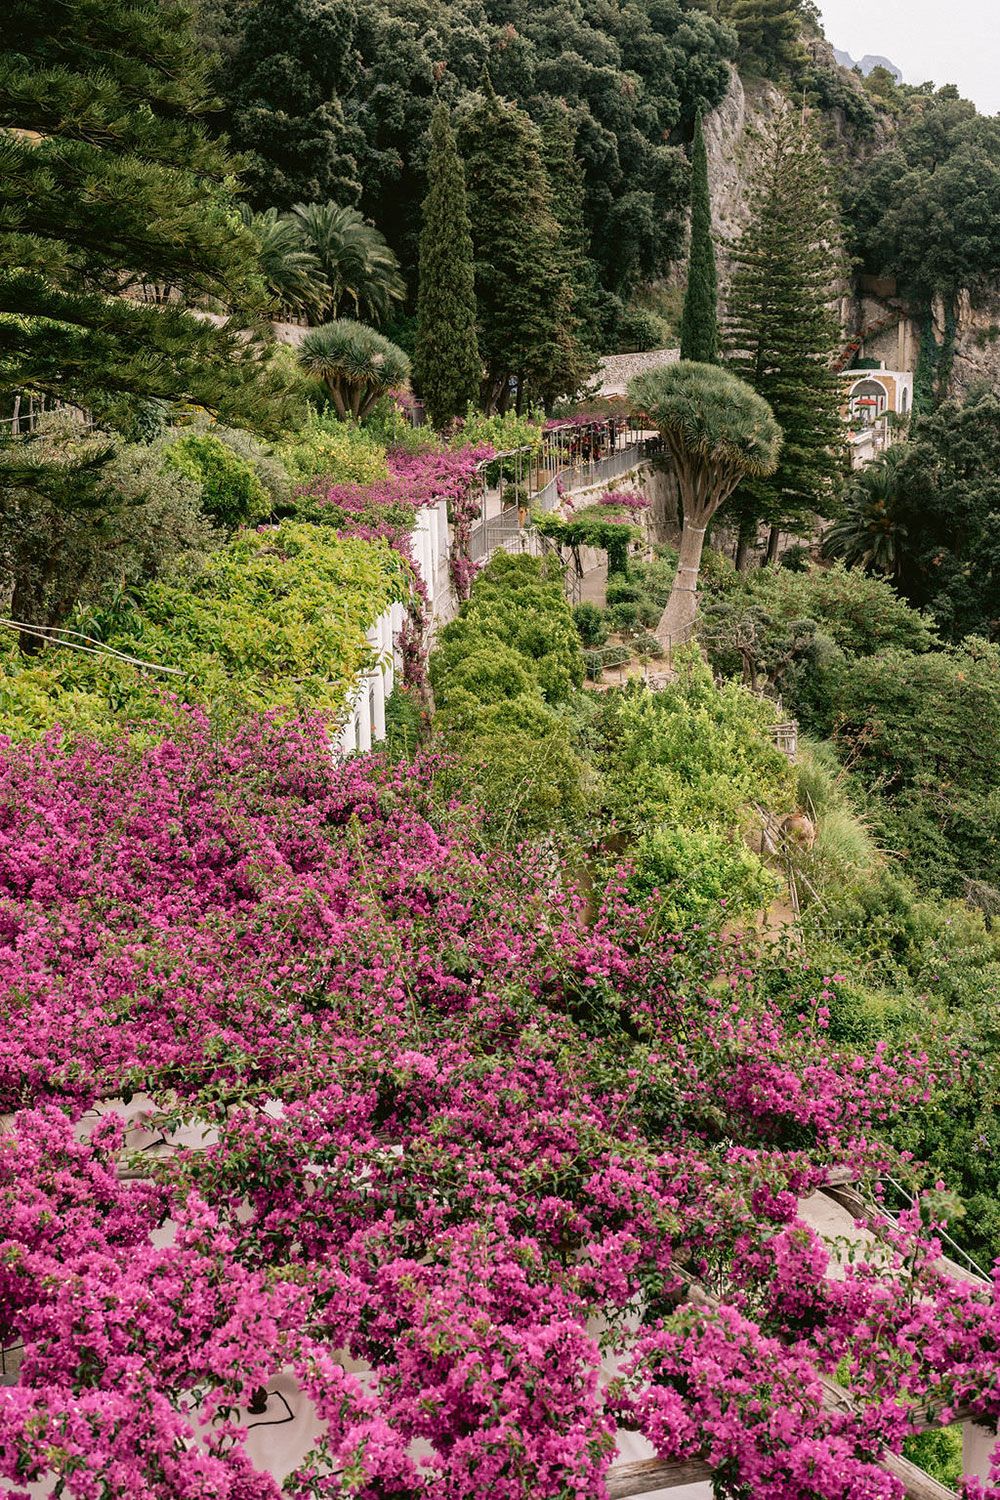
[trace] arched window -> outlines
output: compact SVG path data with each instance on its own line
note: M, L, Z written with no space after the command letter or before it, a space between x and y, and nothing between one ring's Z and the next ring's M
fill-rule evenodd
M886 388L880 381L870 378L866 378L857 382L851 390L849 401L849 409L852 422L862 426L871 425L884 415L888 407L888 393Z
M901 390L900 407L900 415L906 415L909 408L909 389L905 386Z

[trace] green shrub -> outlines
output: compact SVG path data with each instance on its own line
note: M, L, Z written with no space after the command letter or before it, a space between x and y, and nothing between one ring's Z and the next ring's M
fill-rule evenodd
M663 646L656 636L648 633L641 633L635 637L632 643L632 649L635 654L642 657L661 658L664 654Z
M626 577L620 574L611 574L608 578L606 592L606 601L609 606L624 603L638 604L643 596L644 590L638 578Z
M372 660L365 630L391 602L409 597L410 573L402 557L385 543L335 537L325 529L288 522L267 531L243 531L207 558L193 578L177 574L147 583L105 636L109 646L142 660L177 669L181 676L153 675L122 662L51 647L26 662L12 648L0 661L0 731L20 740L59 724L67 734L113 735L123 723L170 724L179 709L165 691L187 703L206 705L221 722L232 722L250 712L285 707L307 712L338 712L357 673Z
M201 509L210 520L230 530L244 523L265 519L271 508L270 496L251 463L240 456L212 433L187 435L165 448L164 462L201 486Z
M610 605L607 611L607 618L612 629L624 635L629 635L638 630L640 624L638 603L622 602Z
M300 430L277 449L277 454L295 481L305 483L320 478L328 478L338 483L375 484L387 478L388 472L385 450L375 438L353 424L341 422L332 415L318 415L313 412Z
M573 607L573 618L582 643L584 647L595 647L603 645L607 638L608 630L603 610L592 603L584 602Z
M584 660L586 675L591 681L599 680L603 672L605 663L603 650L593 650L584 652Z

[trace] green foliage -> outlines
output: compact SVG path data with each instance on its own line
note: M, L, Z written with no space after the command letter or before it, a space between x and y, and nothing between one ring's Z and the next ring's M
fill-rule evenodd
M567 517L552 513L537 514L533 519L533 524L540 534L555 542L561 548L568 548L575 552L581 547L591 547L607 553L609 574L628 575L630 550L641 538L640 530L626 520L624 514L604 504L594 503Z
M424 713L416 691L396 684L386 703L386 738L384 744L384 753L394 760L411 760L421 745L424 735Z
M472 100L487 65L498 90L544 126L554 115L566 114L583 180L582 208L588 251L605 305L628 295L635 283L661 274L680 249L688 185L683 150L672 141L690 135L696 109L712 110L724 96L735 39L728 27L681 0L567 7L563 0L543 0L514 12L506 0L324 0L269 1L261 5L230 7L232 34L218 38L227 63L220 81L237 147L256 153L250 181L259 207L333 197L359 205L386 233L414 284L421 204L427 192L425 139L438 98L456 115Z
M305 423L277 450L280 460L294 479L303 482L318 478L328 478L340 483L371 485L387 478L388 472L384 448L365 431L352 424L346 424L330 415L311 413Z
M73 421L50 419L30 444L7 451L7 465L16 451L19 463L36 463L45 476L44 488L4 480L5 456L0 452L0 563L6 579L13 580L9 614L28 625L63 625L78 604L92 605L113 595L127 600L132 590L186 552L193 557L210 549L216 539L202 511L200 483L168 468L162 445L116 445L84 432ZM41 640L26 633L22 642L26 650L38 650ZM66 473L65 491L57 482Z
M450 446L457 448L469 446L490 446L498 453L508 453L518 449L528 449L535 453L540 451L542 443L542 412L517 413L509 410L503 413L495 412L487 416L470 406L450 439Z
M823 537L823 551L826 556L842 559L848 566L867 569L887 577L895 577L901 568L906 539L906 531L897 514L899 495L899 469L905 455L903 445L896 445L853 476L846 493L841 514Z
M603 609L591 602L583 602L574 606L572 614L583 647L595 647L603 645L607 638L608 630Z
M787 529L812 524L812 516L828 514L835 498L844 461L844 428L840 414L841 392L831 364L840 342L840 323L830 306L842 268L838 250L842 232L823 154L811 132L790 115L767 127L755 149L759 170L751 200L751 220L733 251L734 273L728 297L725 336L728 364L767 401L784 436L779 462L769 475L747 476L732 506L745 541L754 541L760 521Z
M561 241L561 230L553 210L553 194L542 159L542 144L539 132L525 112L497 97L487 77L484 94L461 116L460 139L465 164L469 214L475 258L475 291L479 322L478 347L486 370L485 409L506 409L514 382L519 410L526 395L549 398L575 390L579 344L568 265Z
M186 435L164 449L164 461L168 467L200 485L202 511L210 520L230 530L242 524L264 519L270 510L270 497L252 465L229 448L214 435L206 433Z
M326 289L315 304L316 311L331 320L353 316L379 325L388 319L394 306L405 298L406 284L400 273L398 261L381 233L356 209L326 201L296 204L286 218L297 229L303 244L318 262Z
M571 823L582 812L585 769L572 747L570 724L563 706L583 680L584 662L559 572L533 558L498 553L478 577L458 619L446 626L430 659L430 675L437 710L436 723L447 748L458 756L456 775L494 814L499 835L514 838Z
M712 226L707 156L700 112L696 118L692 157L691 200L691 233L687 286L682 317L680 349L681 359L710 364L715 362L718 353L717 278Z
M833 697L837 743L877 802L873 805L886 845L902 854L924 883L947 893L961 894L968 878L1000 886L1000 659L1000 648L971 638L958 648L915 655L895 650L851 661L849 670L838 672Z
M409 360L402 350L371 328L346 317L310 331L303 340L299 356L303 370L325 381L339 418L359 420L365 417L386 392L404 384L409 376Z
M963 1477L962 1440L962 1429L959 1425L951 1428L936 1429L907 1438L904 1443L904 1456L921 1468L949 1490L958 1491Z
M466 197L464 172L446 106L438 105L431 121L427 196L424 202L418 289L415 370L417 384L432 423L440 429L462 415L477 398L483 371L477 340L474 254Z
M743 575L734 575L736 587L727 580L722 588L707 589L702 595L700 636L716 669L728 676L739 675L747 685L779 695L790 712L816 732L827 734L832 724L834 690L853 656L868 656L890 647L918 653L932 649L936 639L930 623L904 602L886 582L838 565L827 569L813 568L800 572L765 567Z
M0 668L0 731L16 738L31 737L58 724L68 733L114 734L127 722L168 723L178 710L171 693L188 703L205 705L222 721L232 721L249 712L286 707L307 712L338 712L356 674L372 660L365 630L393 600L407 598L411 580L405 562L387 544L336 538L322 528L288 522L274 529L238 533L225 548L210 554L194 577L164 576L137 590L130 608L92 615L87 626L111 648L159 665L181 669L181 677L154 675L113 659L49 647L29 665L8 656Z
M257 243L261 268L267 287L277 306L279 313L311 313L322 308L329 296L330 289L318 257L307 242L300 225L290 216L272 207L256 214L244 203L241 207L241 216Z
M615 321L614 328L613 352L622 353L642 352L667 347L671 341L672 330L664 318L654 311L642 306L631 305L623 309Z
M346 0L256 0L253 5L228 7L231 32L224 40L225 62L217 81L226 104L228 126L234 145L251 156L246 178L256 205L287 209L297 202L335 198L351 202L360 188L355 153L358 135L345 121L342 100L355 80L357 9Z
M793 80L799 75L805 62L805 53L800 40L806 18L806 7L801 0L723 0L722 9L724 16L735 28L739 46L738 55L740 63L752 72L758 72L782 82Z
M950 86L931 94L918 90L901 92L901 118L878 155L847 182L846 209L853 232L853 248L869 272L896 276L904 293L927 303L936 292L952 299L960 288L975 287L994 275L1000 255L1000 121L979 116L974 106Z
M792 804L792 784L788 764L767 738L766 726L774 720L774 706L731 683L719 689L696 651L682 652L680 677L659 692L629 692L607 703L603 725L603 752L600 758L606 811L635 842L635 886L646 894L659 890L668 926L694 921L722 922L729 916L747 915L771 902L778 884L745 842L755 804L780 812Z
M241 224L228 196L231 163L204 127L210 98L188 15L180 6L148 0L95 7L84 0L68 0L39 14L23 0L12 0L5 12L8 35L17 41L0 62L0 128L0 153L0 317L4 324L0 398L7 408L14 393L27 390L88 409L112 424L136 416L151 399L180 399L225 412L231 421L276 425L281 420L280 383L270 379L256 343L227 322L218 327L190 311L209 297L225 310L239 310L244 327L265 301L254 238ZM153 306L167 291L169 304Z
M893 450L891 516L898 555L898 587L915 606L931 610L945 635L954 641L971 632L996 639L1000 632L1000 539L996 519L1000 504L1000 398L988 390L963 403L949 402L934 413L914 419L910 441Z

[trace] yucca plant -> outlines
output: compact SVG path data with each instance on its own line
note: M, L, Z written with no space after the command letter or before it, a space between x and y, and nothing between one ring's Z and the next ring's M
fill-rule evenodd
M258 243L261 269L269 290L282 309L295 313L320 312L330 298L330 287L318 258L307 242L300 225L290 215L280 215L274 207L256 214L246 205L241 205L241 216Z
M410 361L401 349L369 326L344 318L311 330L304 339L299 354L300 362L305 370L325 382L341 420L363 418L385 392L407 383L410 372Z
M306 245L316 257L328 284L328 293L322 307L322 315L338 319L350 314L377 324L385 320L395 304L405 297L406 287L395 255L380 232L355 209L327 202L295 205L287 217L299 230Z
M698 578L706 529L710 520L743 479L771 475L777 465L783 435L767 402L746 383L721 367L695 362L684 361L641 374L629 384L629 397L633 412L656 426L672 459L681 492L683 513L680 555L671 593L655 634L668 649L688 633L696 617Z

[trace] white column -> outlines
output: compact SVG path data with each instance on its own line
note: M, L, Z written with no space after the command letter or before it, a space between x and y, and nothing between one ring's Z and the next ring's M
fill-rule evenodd
M388 609L379 618L377 623L378 631L378 644L381 660L381 671L384 681L386 695L391 694L394 686L394 667L393 636L391 620L391 613Z
M352 704L350 716L342 728L340 738L340 749L345 755L354 752L357 748L357 734L356 715Z
M402 654L398 646L398 637L403 625L405 617L405 608L401 602L394 602L390 610L390 623L392 635L392 648L394 672L401 672L403 664L402 659Z
M434 596L434 583L429 513L424 507L418 514L417 527L414 534L416 545L418 565L427 593L428 603L432 604Z
M359 683L359 691L357 713L357 744L360 752L370 752L372 744L370 699L368 678Z
M970 1421L963 1424L963 1477L978 1477L985 1482L989 1479L991 1461L998 1440L995 1428Z
M371 677L372 734L375 741L380 742L386 739L385 701L386 697L385 682L381 670L376 670Z

